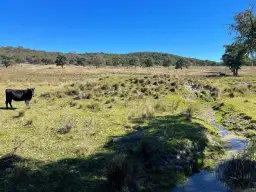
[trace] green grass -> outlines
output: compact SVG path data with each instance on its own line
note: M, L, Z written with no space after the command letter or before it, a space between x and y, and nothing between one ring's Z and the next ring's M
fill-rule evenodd
M133 75L116 75L109 77L105 75L89 75L78 81L75 77L63 75L62 79L51 80L50 83L42 82L36 80L36 76L32 77L33 81L25 81L25 83L9 82L7 87L16 88L36 87L36 96L32 99L30 108L26 108L24 103L13 102L15 110L0 109L0 164L0 190L13 191L105 191L109 188L116 188L121 182L121 187L142 191L168 191L179 182L198 170L211 167L221 156L223 152L217 130L209 124L205 111L217 98L207 101L203 98L194 97L191 102L186 100L187 92L183 87L184 79L173 78L168 76ZM253 102L255 95L231 98L226 96L225 104L242 103L246 105L235 110L249 115L254 118L255 114L251 110L254 106ZM110 142L113 137L126 136L139 132L144 134L143 140L114 144ZM219 80L208 79L206 83L216 86L220 84ZM14 155L8 154L21 143ZM0 92L0 99L4 102L4 92ZM6 84L0 83L1 90L6 89ZM189 120L185 115L189 108L190 115ZM206 79L198 79L199 83ZM245 98L250 102L244 102Z

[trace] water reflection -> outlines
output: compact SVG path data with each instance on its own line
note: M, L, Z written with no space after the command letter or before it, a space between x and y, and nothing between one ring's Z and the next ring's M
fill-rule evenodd
M232 191L228 189L224 184L219 181L217 173L215 169L211 171L203 170L201 172L190 177L186 182L179 186L174 189L173 192L228 192ZM236 153L244 149L248 146L248 141L244 139L238 138L231 138L227 140L227 145L226 149L227 151ZM215 121L211 122L212 126L214 124L219 130L221 136L226 138L229 134L229 132L222 126L217 125Z

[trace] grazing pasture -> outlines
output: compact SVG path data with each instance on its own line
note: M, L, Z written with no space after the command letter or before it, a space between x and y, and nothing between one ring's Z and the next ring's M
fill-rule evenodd
M0 70L0 191L122 191L167 191L192 174L204 168L210 168L225 155L224 143L221 138L217 128L211 125L208 112L214 110L214 114L219 123L224 125L236 135L252 139L256 134L256 69L252 67L246 67L241 70L241 77L231 77L229 70L222 67L197 67L181 70L176 70L172 68L93 68L66 66L62 69L54 66L23 65ZM8 111L5 107L5 89L26 89L35 86L35 94L28 107L21 103L13 101L14 109ZM123 137L131 138L123 142L118 139ZM197 91L193 94L186 85ZM220 77L218 73L226 73L225 77Z

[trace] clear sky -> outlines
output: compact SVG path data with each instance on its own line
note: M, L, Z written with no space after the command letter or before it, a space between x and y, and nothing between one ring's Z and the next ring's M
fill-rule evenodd
M228 24L232 23L234 14L245 9L249 5L249 0L1 0L0 5L0 46L18 46L49 51L76 52L100 52L123 53L141 51L153 51L170 53L185 56L219 61L224 51L223 45L230 43L232 39L228 33Z

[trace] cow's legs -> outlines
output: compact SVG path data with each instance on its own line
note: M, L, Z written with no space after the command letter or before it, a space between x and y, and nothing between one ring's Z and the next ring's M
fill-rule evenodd
M6 109L8 109L8 101L7 100L5 101L6 105Z
M8 109L8 103L12 109L13 108L12 105L12 99L8 98L7 97L6 95L6 103L5 101L6 105L6 109Z
M9 100L7 96L7 92L6 94L6 99L5 103L6 105L6 109L8 109L8 105L9 101L7 100Z
M12 100L10 100L9 103L11 107L12 108L13 108L12 104Z
M6 109L8 109L8 103L12 109L13 108L12 104L12 100L8 99L10 100L6 100Z
M25 100L26 107L27 106L29 106L29 100Z

